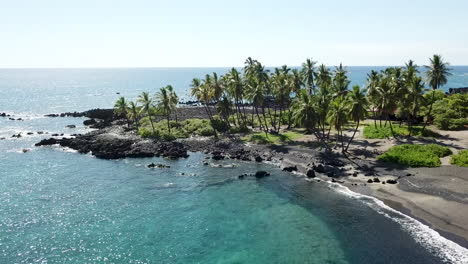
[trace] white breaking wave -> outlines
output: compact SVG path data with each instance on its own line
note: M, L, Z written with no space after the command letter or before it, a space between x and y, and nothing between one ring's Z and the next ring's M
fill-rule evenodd
M400 224L404 230L410 234L417 242L441 259L453 263L468 264L468 249L465 248L452 241L445 238L436 231L432 229L428 226L411 217L404 214L386 205L379 199L369 196L353 192L348 188L342 185L334 183L329 183L332 188L342 194L360 201L364 203L380 214ZM396 214L398 217L391 216L389 213Z

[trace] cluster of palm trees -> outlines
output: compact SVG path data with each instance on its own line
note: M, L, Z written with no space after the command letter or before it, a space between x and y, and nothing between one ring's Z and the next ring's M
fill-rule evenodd
M191 85L191 93L203 106L210 121L222 121L229 127L233 126L242 129L258 129L266 133L279 133L281 129L288 129L293 126L305 128L309 133L313 133L326 149L331 149L331 143L335 142L335 148L339 146L345 153L358 130L360 122L366 118L369 112L373 113L375 127L377 128L377 119L380 127L387 125L393 130L390 120L397 112L399 117L407 120L409 126L414 125L420 115L420 108L426 104L424 100L425 84L417 66L411 60L403 67L390 67L380 72L372 71L368 75L366 88L355 86L349 89L350 82L346 68L341 65L332 69L324 65L316 66L316 62L308 58L300 68L290 68L285 65L271 71L258 61L248 57L242 70L231 68L223 77L215 73L206 75L204 79L193 78ZM124 98L120 98L115 105L116 113L124 115L137 125L142 114L147 116L154 131L153 116L156 112L164 116L167 120L169 132L171 113L176 112L177 96L170 85L161 89L153 99L148 93L141 93L136 103L131 102L127 103ZM440 55L434 55L426 71L426 80L432 89L433 97L436 90L446 83L450 70ZM352 136L347 138L344 134L345 126L352 121L355 125ZM432 102L426 114L430 117ZM333 128L335 132L335 137L329 135Z
M430 64L426 67L426 79L420 75L419 67L411 60L402 67L390 67L381 72L372 71L368 76L368 92L367 96L371 104L372 110L374 114L374 126L377 127L377 119L379 119L380 127L382 127L382 119L385 119L384 127L388 123L393 134L392 123L388 121L392 115L397 115L402 120L406 120L408 124L410 136L412 132L412 126L417 122L419 117L425 117L426 120L423 127L423 131L431 118L432 106L434 102L435 91L447 83L447 77L451 75L448 63L444 62L440 55L434 55L430 60ZM423 96L426 92L426 81L431 89L431 100L428 100ZM423 107L428 109L425 114L420 112Z
M136 102L132 101L127 102L127 101L124 97L120 97L116 102L114 106L114 113L126 119L129 126L131 121L138 128L140 124L140 119L145 116L146 116L151 125L153 132L155 132L154 120L157 115L162 116L166 119L169 132L171 131L171 124L170 126L171 115L174 114L177 123L177 111L178 97L171 85L167 85L166 87L162 87L153 97L148 92L144 92L138 96Z

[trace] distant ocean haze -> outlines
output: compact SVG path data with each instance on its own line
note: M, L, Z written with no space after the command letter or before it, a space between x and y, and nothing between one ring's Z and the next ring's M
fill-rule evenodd
M147 91L154 95L161 87L171 84L174 88L182 102L193 99L190 95L190 84L193 78L203 79L205 75L215 72L219 75L225 74L230 68L140 68L64 69L0 69L0 111L5 112L36 114L42 114L72 111L81 111L93 108L110 108L119 96L124 96L130 100L135 99L141 92ZM372 70L381 71L387 66L350 66L346 68L351 81L350 86L357 85L365 85L368 72ZM450 88L468 87L468 66L452 66L452 76L450 76L447 84L440 89L446 91ZM424 71L423 66L419 70ZM269 67L270 72L274 69Z

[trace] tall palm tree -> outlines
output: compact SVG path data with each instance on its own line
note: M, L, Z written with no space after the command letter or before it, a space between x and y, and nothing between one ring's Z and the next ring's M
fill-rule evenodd
M139 127L139 124L140 110L136 103L132 101L130 101L126 110L126 113L129 119L131 119L137 128Z
M342 153L343 151L344 153L344 146L343 127L345 124L347 120L347 111L345 103L345 101L342 97L338 97L333 100L328 116L328 118L331 125L332 123L337 132L336 142L335 146L337 146L339 141L341 142Z
M119 98L116 102L114 106L114 113L119 116L123 117L128 120L126 113L127 113L126 108L127 110L128 104L125 98L123 97L119 97Z
M268 133L268 126L266 120L265 121L264 125L258 111L258 108L262 106L264 103L264 95L263 84L258 82L255 78L248 83L249 92L247 95L247 99L251 101L253 106L260 125L261 130L262 130L266 133Z
M302 64L302 72L304 80L304 82L309 90L309 94L314 94L315 86L314 82L315 66L316 62L309 58Z
M350 82L347 76L347 70L343 67L341 63L338 67L336 67L334 76L332 80L332 87L334 94L335 99L337 96L344 97L344 96L348 90L348 85L349 87Z
M316 83L318 87L322 89L323 88L330 87L332 83L332 80L331 73L327 67L323 64L321 64L318 68L318 69L315 75Z
M379 94L377 90L378 87L380 82L381 76L378 72L377 72L373 70L367 76L367 82L366 86L368 91L367 96L372 109L374 122L374 127L377 128L377 113L380 99L379 98Z
M234 99L235 106L237 118L239 125L242 119L242 124L245 128L247 125L246 126L245 108L244 110L244 114L242 114L241 108L241 104L243 104L244 94L244 82L239 72L234 68L232 68L226 75L226 81L227 91L230 96Z
M218 77L217 73L213 72L213 76L211 78L211 87L213 95L213 100L217 103L223 94L224 90L224 86L222 82L222 79Z
M409 136L411 136L412 130L412 126L416 117L421 104L424 100L423 94L425 90L425 85L421 77L415 77L409 85L407 89L408 94L407 95L409 103L409 108L411 121L409 123Z
M430 117L432 110L434 100L435 92L439 88L447 83L448 76L452 75L450 72L449 63L444 62L441 55L434 55L430 60L430 65L424 67L427 69L426 74L428 83L432 89L432 98L427 115L426 121L423 127L423 131L424 131Z
M232 103L229 98L225 95L224 95L221 100L218 101L217 106L217 111L220 117L224 119L228 126L228 127L232 126L230 124L229 117L231 113L232 109Z
M141 104L142 106L140 111L146 114L150 122L153 132L154 134L155 130L151 114L151 112L153 105L153 101L148 92L141 92L143 93L138 96L137 102Z
M347 152L351 142L352 142L359 127L360 121L365 119L367 112L367 107L368 103L366 95L366 91L362 89L357 85L347 94L347 102L349 111L349 115L350 119L356 122L356 127L353 134L343 152Z
M301 90L295 100L292 106L293 110L293 119L296 124L300 126L305 128L309 133L313 133L316 137L323 145L328 151L330 149L324 138L317 131L317 126L319 118L317 112L317 107L314 96L309 94L309 91Z
M198 101L201 102L204 107L207 114L210 120L212 120L211 113L208 103L211 98L210 93L210 88L206 86L206 82L202 84L201 80L197 78L192 79L191 88L191 95L197 98Z
M179 100L178 96L171 85L167 85L166 88L169 94L169 102L170 100L171 111L174 112L176 124L178 124L178 120L177 107Z
M156 94L155 98L157 105L158 109L166 116L168 130L170 134L171 132L170 119L170 115L173 108L172 109L172 104L170 96L170 93L166 87L162 87L158 93Z

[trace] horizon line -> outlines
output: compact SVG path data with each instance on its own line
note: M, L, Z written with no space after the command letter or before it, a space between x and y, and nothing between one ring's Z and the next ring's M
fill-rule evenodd
M81 66L74 67L76 66L70 67L37 67L0 67L0 70L16 70L27 69L36 70L45 69L43 70L50 69L179 69L184 68L188 69L199 68L224 68L222 69L231 68L243 68L244 65L240 66L95 66L97 67L89 66L91 67L86 66L80 67ZM343 63L343 67L404 67L404 65L344 65ZM282 64L284 65L279 65L273 66L263 65L267 68L279 68L287 64ZM464 65L450 65L450 67L467 67L468 64ZM286 65L289 67L298 68L303 67L300 65ZM339 65L325 65L328 67L336 67ZM426 65L418 65L420 68Z

